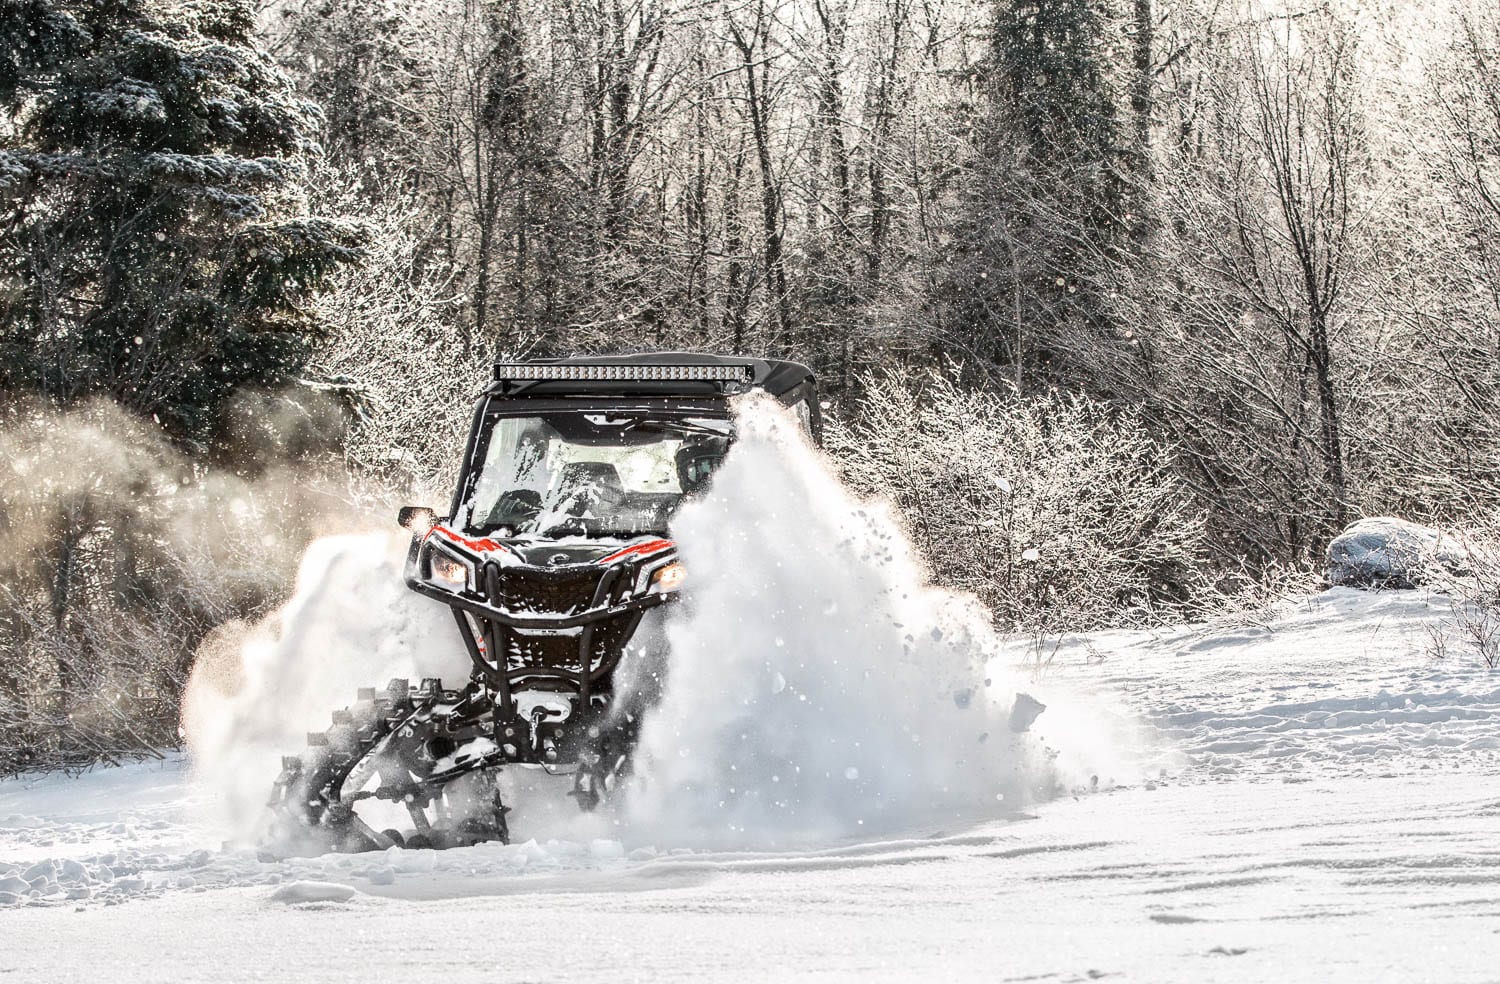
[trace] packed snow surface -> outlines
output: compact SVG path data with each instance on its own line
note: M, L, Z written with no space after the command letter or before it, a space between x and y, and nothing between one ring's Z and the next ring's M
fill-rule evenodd
M640 839L532 840L445 852L403 851L261 863L250 849L223 849L184 759L0 784L0 887L16 898L0 909L0 975L19 980L370 980L371 967L441 967L445 980L548 980L563 949L572 953L566 977L585 980L906 979L919 970L928 978L1087 980L1104 975L1143 980L1493 980L1500 891L1500 735L1500 680L1475 660L1430 655L1451 614L1441 595L1337 589L1284 604L1258 621L1156 633L1112 633L1064 642L1045 673L1057 683L1089 690L1143 723L1149 739L1135 754L1147 781L961 824L918 825L898 836L840 837L817 848L711 851Z

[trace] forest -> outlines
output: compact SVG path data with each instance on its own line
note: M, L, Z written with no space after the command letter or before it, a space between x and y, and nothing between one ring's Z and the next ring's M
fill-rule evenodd
M1004 631L1036 635L1201 618L1319 576L1328 540L1359 516L1394 515L1448 529L1493 530L1500 499L1500 13L1479 0L344 0L0 0L0 771L116 759L176 741L177 701L195 651L224 622L261 617L286 598L303 547L320 534L390 526L396 504L443 499L477 395L496 360L670 349L792 357L816 370L827 402L827 451L853 489L895 503L939 583L976 593Z

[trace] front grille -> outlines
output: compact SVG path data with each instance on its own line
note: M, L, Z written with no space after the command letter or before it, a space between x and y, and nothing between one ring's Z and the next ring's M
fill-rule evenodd
M543 667L569 670L577 673L580 669L580 634L534 635L511 631L506 634L506 646L509 665L513 667ZM625 643L632 619L629 614L620 614L596 622L592 632L590 665L596 670L612 665L618 658Z
M507 568L492 564L486 567L484 581L487 598L495 608L517 616L564 618L579 615L587 611L603 578L611 576L611 568L588 567L554 570L527 568ZM513 669L563 670L576 674L581 671L580 646L584 628L556 633L494 627L508 666ZM639 616L628 611L591 622L590 665L596 673L610 671L617 662ZM629 593L627 574L622 570L603 604L618 603Z
M570 616L579 614L586 610L592 601L601 578L607 571L603 568L548 572L502 568L497 579L497 589L488 600L496 607L518 615L543 615Z

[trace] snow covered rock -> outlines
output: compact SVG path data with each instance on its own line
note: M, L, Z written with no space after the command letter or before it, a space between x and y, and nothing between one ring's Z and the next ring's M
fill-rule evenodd
M1327 555L1327 579L1334 586L1401 588L1412 588L1446 572L1457 572L1465 566L1466 551L1454 540L1435 529L1393 517L1371 517L1355 522L1329 544Z

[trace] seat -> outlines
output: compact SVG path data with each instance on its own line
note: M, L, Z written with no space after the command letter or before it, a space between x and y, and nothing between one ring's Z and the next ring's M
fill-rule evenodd
M492 529L504 526L518 527L533 521L541 510L542 500L540 493L527 489L518 489L505 492L499 498L488 516L481 525L487 529Z
M600 503L608 505L618 504L627 494L615 465L604 462L584 462L566 463L559 475L555 501L572 500L579 505L592 506Z
M686 443L676 452L675 461L680 485L684 493L691 495L703 489L707 481L722 462L726 450L723 441L703 442L698 441Z

